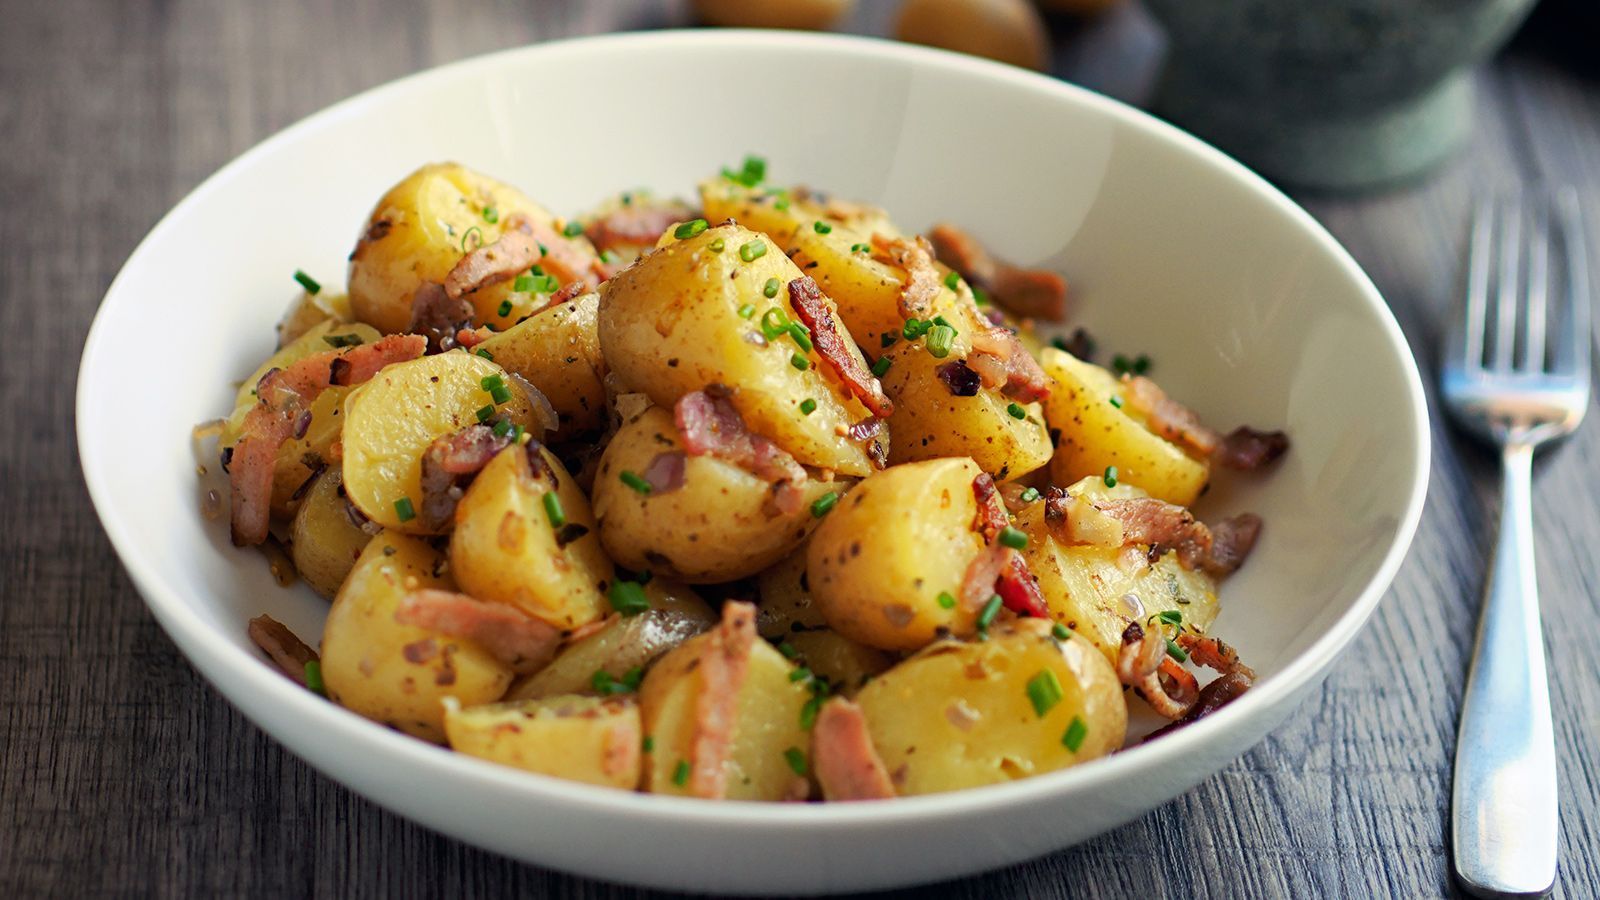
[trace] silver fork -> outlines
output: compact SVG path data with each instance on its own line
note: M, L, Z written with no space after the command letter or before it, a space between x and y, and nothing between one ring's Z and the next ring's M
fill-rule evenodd
M1553 886L1557 856L1557 779L1548 686L1538 607L1531 505L1534 449L1574 431L1588 405L1590 336L1588 282L1577 198L1570 189L1526 204L1516 198L1486 201L1479 206L1472 229L1466 306L1448 336L1441 379L1444 401L1459 425L1502 451L1503 489L1499 533L1487 584L1459 726L1453 782L1453 854L1457 877L1472 894L1491 897L1541 895ZM1553 232L1566 265L1551 268Z

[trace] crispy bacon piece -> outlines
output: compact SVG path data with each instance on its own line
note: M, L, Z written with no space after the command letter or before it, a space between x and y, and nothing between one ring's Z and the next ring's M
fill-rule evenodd
M635 201L614 209L594 219L585 228L586 235L598 251L610 250L621 253L653 247L662 234L675 223L695 218L699 213L682 203L673 201Z
M265 614L249 620L247 632L253 643L267 655L286 676L302 686L307 686L306 665L319 659L317 652L302 641L284 625Z
M713 384L702 390L682 396L674 406L675 421L689 455L710 455L733 463L768 481L805 481L806 472L795 459L765 437L750 432L731 401L732 391L723 385Z
M981 609L996 592L997 583L1001 576L1010 571L1011 558L1016 556L1016 551L1002 545L995 545L986 548L970 562L964 574L960 590L959 599L964 609L976 611Z
M1179 634L1176 641L1189 655L1193 661L1226 675L1240 674L1253 682L1257 674L1240 659L1236 650L1216 637L1201 635L1186 631Z
M790 303L799 321L809 329L816 351L857 399L879 418L885 418L893 414L893 404L885 394L878 379L871 374L849 344L840 334L832 310L814 280L807 274L788 283Z
M933 263L931 247L925 239L919 236L914 239L892 237L874 232L870 240L876 253L907 272L907 280L903 287L898 306L901 318L925 318L938 294L940 287L940 276Z
M638 768L641 751L642 737L638 718L624 718L618 720L606 731L602 752L602 770L606 775L617 776ZM606 702L606 706L623 706L632 702L613 698Z
M1171 720L1185 715L1198 699L1198 683L1195 677L1167 654L1165 638L1157 628L1145 629L1137 622L1133 622L1123 632L1116 668L1119 679L1123 683L1134 687L1156 712Z
M420 464L421 502L417 511L420 522L431 531L441 530L453 520L455 510L470 481L499 452L510 444L510 436L496 436L488 425L474 424L452 435L443 436L434 440L422 455Z
M1266 467L1281 457L1289 448L1288 436L1282 431L1259 431L1246 426L1241 426L1223 438L1212 458L1223 466L1242 471L1253 471Z
M429 353L444 352L462 344L460 335L469 329L474 313L471 303L459 296L452 297L441 283L423 282L413 294L411 319L406 331L420 335L427 337Z
M1229 575L1243 564L1258 537L1262 523L1259 516L1246 513L1218 523L1216 530L1210 529L1182 507L1152 497L1093 501L1094 509L1121 522L1124 546L1148 544L1153 558L1175 551L1184 568L1203 570L1216 577Z
M1203 564L1207 571L1218 577L1223 577L1235 571L1245 562L1257 541L1262 525L1261 517L1252 513L1244 513L1221 521L1210 527L1211 535L1211 547Z
M1168 440L1178 444L1196 456L1207 457L1215 451L1221 442L1220 436L1201 422L1197 414L1170 397L1151 379L1138 375L1125 375L1123 379L1128 409L1143 416L1151 429Z
M1037 582L1028 569L1025 560L1020 553L1012 552L1006 568L996 580L996 592L1001 596L1004 606L1019 615L1044 618L1049 616L1049 609Z
M1249 690L1253 681L1241 673L1232 673L1214 679L1199 690L1197 700L1184 716L1147 735L1142 741L1147 742L1193 723L1213 713L1237 699Z
M440 589L422 589L406 594L398 604L394 617L396 622L428 629L449 636L473 641L518 674L532 674L549 663L561 642L561 633L550 625L506 604L480 601L464 594Z
M469 350L488 340L493 334L486 325L475 328L461 327L454 336L456 344Z
M260 544L267 536L274 469L279 447L296 433L314 398L330 385L349 385L364 382L388 364L420 357L426 349L426 339L417 335L391 335L369 344L312 354L281 370L270 370L257 384L258 405L249 411L241 425L241 437L228 460L231 494L231 529L233 542L239 546Z
M691 766L689 788L694 795L709 799L721 799L726 796L727 762L731 752L739 695L748 671L749 658L756 638L756 610L753 604L737 601L724 603L720 625L712 632L700 659L701 690L696 699L695 728L690 754Z
M992 477L987 473L981 473L973 479L972 487L977 507L977 516L973 527L980 532L986 543L992 543L1001 530L1009 525L1010 520Z
M492 243L477 247L465 253L445 277L442 287L449 298L458 299L485 287L509 280L540 262L541 254L532 223L526 216L515 214L508 217L498 239Z
M1064 317L1066 310L1067 284L1059 274L1047 270L1022 268L991 256L978 241L962 230L948 223L938 223L930 230L928 237L938 259L956 271L971 284L986 291L998 304L1020 316L1058 321Z
M981 593L982 599L976 601L980 607L992 593L998 593L1007 609L1024 616L1048 616L1046 603L1022 556L1014 550L994 543L1001 531L1010 524L1009 515L991 476L981 472L973 481L973 490L978 510L974 527L991 547L970 565L963 581L963 596L970 601Z
M1041 399L1049 395L1049 381L1042 369L1012 331L1001 326L990 326L987 330L974 333L971 338L973 350L967 362L979 375L985 387L999 390L1007 396L1027 402Z
M826 702L819 711L813 728L812 747L813 769L827 801L848 801L892 799L895 791L886 769L871 740L864 714L858 705L843 697L834 697Z

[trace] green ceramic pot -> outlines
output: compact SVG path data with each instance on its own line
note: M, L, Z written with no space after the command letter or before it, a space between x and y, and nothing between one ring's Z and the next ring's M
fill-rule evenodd
M1535 0L1144 0L1166 29L1171 46L1153 103L1155 112L1213 143L1274 180L1294 186L1338 190L1373 188L1414 178L1434 168L1462 144L1470 128L1472 104L1471 68L1503 45Z

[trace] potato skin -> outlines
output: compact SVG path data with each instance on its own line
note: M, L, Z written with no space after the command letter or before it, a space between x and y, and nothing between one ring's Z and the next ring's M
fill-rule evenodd
M455 589L444 569L444 558L426 542L401 534L386 532L371 540L336 596L325 623L321 652L321 670L331 700L365 717L432 742L445 740L443 698L452 697L468 706L497 701L511 684L512 671L474 642L394 621L400 599L413 590L425 588Z
M788 679L793 666L765 641L756 640L752 647L746 678L739 693L731 753L728 760L727 799L776 801L787 798L797 778L783 754L788 748L808 749L810 734L800 726L801 712L811 694L803 682ZM645 753L643 789L653 793L688 795L688 786L675 784L673 777L681 761L690 761L697 699L701 689L700 660L711 635L700 635L663 657L646 675L639 692L645 735L651 739L651 750Z
M761 333L761 320L766 311L778 308L790 322L795 318L785 286L802 274L768 237L730 223L681 241L665 235L662 247L601 285L598 336L608 365L624 384L649 395L654 404L669 410L685 394L719 383L733 388L732 402L751 430L772 440L803 464L860 477L874 470L864 442L850 439L845 430L868 416L866 408L840 385L815 352L806 355L808 368L798 370L791 361L800 349L787 334L768 341ZM762 245L767 252L751 261L741 260L740 247ZM763 288L773 278L779 287L774 297L766 298ZM798 408L808 398L817 404L811 415L802 414ZM848 334L842 334L850 352L859 355ZM738 314L745 305L753 307L749 319ZM710 249L721 240L721 251Z
M1125 628L1136 620L1144 624L1163 611L1174 610L1182 614L1184 624L1206 632L1220 611L1215 582L1208 574L1185 569L1171 551L1152 564L1144 552L1066 543L1057 540L1046 525L1042 501L1027 506L1017 515L1015 526L1029 534L1029 542L1022 552L1054 619L1090 641L1114 664ZM1119 499L1145 496L1145 492L1124 483L1108 490L1100 477L1089 477L1067 489L1072 495ZM1123 600L1130 595L1138 599L1136 606Z
M1115 671L1090 642L1076 635L1059 642L1052 638L1045 620L1025 619L991 633L989 641L972 643L942 642L869 681L855 698L865 714L873 742L901 796L949 791L1029 777L1080 763L1120 749L1126 734L1127 708ZM1040 716L1030 700L1028 682L1046 671L1055 674L1062 699ZM1088 728L1076 752L1067 748L1062 740L1075 718Z
M755 576L758 601L757 626L762 636L775 641L780 640L792 632L826 628L827 624L811 595L806 569L808 553L802 548Z
M290 526L290 554L298 574L320 594L331 599L337 592L372 536L351 521L342 490L342 475L338 468L330 468L319 475L299 506Z
M465 592L478 599L509 604L561 630L571 630L600 619L610 608L605 594L616 577L611 562L601 550L588 500L555 456L540 445L510 447L496 455L471 483L458 505L449 546L450 569ZM544 497L552 493L558 498L567 526L585 529L581 536L562 545L548 516ZM542 462L538 472L530 462L530 453Z
M715 625L716 614L690 589L661 577L654 577L643 588L652 608L629 618L615 614L598 630L565 646L547 667L517 682L506 695L508 700L536 699L549 696L589 692L596 672L603 671L620 680L630 669L647 667L662 655Z
M347 496L369 518L386 528L413 534L430 534L419 516L402 522L395 503L409 498L414 511L421 509L420 458L433 441L478 423L476 411L487 405L526 428L534 424L533 412L522 392L513 386L500 366L480 356L459 351L439 354L391 365L349 394L344 407L346 428L343 440L343 477ZM496 407L491 394L482 387L482 379L497 375L511 388L512 400Z
M1045 348L1039 360L1052 382L1051 393L1045 401L1045 417L1060 434L1051 468L1051 481L1067 485L1089 476L1102 475L1109 466L1117 466L1119 481L1140 487L1154 497L1183 506L1193 505L1210 476L1207 464L1189 457L1177 446L1149 430L1142 421L1123 406L1112 405L1113 396L1122 402L1123 390L1111 373L1054 348Z
M348 285L351 309L356 318L390 334L404 331L410 323L413 295L422 282L441 282L468 249L498 241L503 226L514 216L521 214L543 231L559 232L558 219L515 188L452 162L425 165L391 188L377 203L350 258ZM511 281L482 288L467 297L477 311L476 322L504 329L533 310L534 295L513 294ZM550 235L548 243L560 242L562 252L593 260L595 251L585 238ZM503 317L497 309L508 298L514 307ZM492 209L495 222L489 222L484 211ZM475 228L481 243L467 236Z
M601 541L614 560L627 568L661 573L692 584L723 582L752 575L794 551L818 523L808 510L811 502L830 491L843 491L844 484L810 479L800 487L805 503L793 513L769 515L767 510L775 486L731 463L709 456L686 456L683 487L667 493L642 494L621 482L621 472L643 473L660 452L685 452L671 413L652 406L619 429L602 455L592 492Z
M968 566L984 548L983 538L973 529L977 509L971 483L982 471L970 459L938 459L894 467L863 480L841 499L813 535L807 549L807 576L814 601L830 627L854 641L895 652L920 649L941 634L971 634L978 612L958 602L948 610L937 602L941 592L957 597Z
M585 783L633 791L640 777L641 724L638 706L631 697L598 698L568 695L535 700L497 703L467 708L448 700L444 723L451 750L527 771Z
M602 373L606 370L597 335L598 294L590 293L542 311L483 342L477 349L491 354L493 362L521 376L544 394L560 417L559 431L546 439L554 444L600 429L604 423L606 396Z
M873 677L891 668L897 660L893 655L864 645L827 629L791 633L783 639L795 653L795 661L828 683L839 693L852 696Z

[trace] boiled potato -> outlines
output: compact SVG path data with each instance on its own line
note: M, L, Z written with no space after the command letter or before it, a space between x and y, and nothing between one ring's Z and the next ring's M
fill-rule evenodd
M594 519L585 496L555 456L542 446L512 447L496 455L476 477L457 506L449 553L452 572L465 591L478 599L509 604L561 630L571 630L597 620L609 610L606 594L615 578L612 564L601 549ZM553 521L550 510L558 509L565 522Z
M803 548L756 575L756 590L759 601L757 623L761 636L777 641L792 632L824 628L827 624L812 598L806 572L807 554Z
M318 476L301 503L290 525L290 554L299 575L319 593L330 598L336 594L372 536L351 520L342 488L342 475L338 468L330 468Z
M414 534L431 533L416 512L421 509L420 458L433 441L478 423L478 411L486 407L526 428L534 425L533 411L523 393L510 383L503 368L485 358L464 352L449 352L391 365L351 393L345 403L345 421L350 424L343 436L343 477L347 495L366 516L386 528ZM483 379L498 377L511 391L511 401L497 406Z
M559 417L559 431L548 439L556 443L598 430L604 423L606 395L603 379L605 364L600 352L596 326L598 295L591 293L544 310L483 342L474 352L487 353L496 364L524 378L547 397Z
M942 642L869 681L854 699L865 715L874 745L900 796L957 790L1038 775L1111 753L1121 747L1126 734L1127 708L1115 670L1089 641L1076 635L1057 642L1045 620L1025 619L991 632L988 641L970 643Z
M1028 546L1022 551L1055 620L1094 643L1113 663L1119 653L1123 631L1135 620L1145 624L1164 611L1178 611L1184 624L1206 631L1219 613L1215 581L1204 572L1190 571L1179 563L1176 553L1169 552L1152 564L1142 548L1130 549L1063 543L1047 528L1043 502L1035 502L1018 513L1016 526L1029 534ZM1090 498L1125 499L1145 496L1145 492L1124 483L1108 489L1101 478L1092 476L1068 488L1069 494Z
M896 408L888 423L895 438L890 451L891 465L942 457L967 456L998 481L1015 479L1045 466L1051 460L1052 448L1040 403L1016 403L997 391L980 388L973 397L954 396L937 374L940 367L960 357L955 350L945 360L931 356L920 342L901 342L884 352L891 362L882 380L885 391L893 400ZM1021 420L1011 414L1012 406L1023 411Z
M280 349L294 342L315 326L328 322L335 325L351 323L353 318L348 295L320 291L314 294L304 290L293 303L277 326L278 344Z
M604 671L614 679L620 679L633 669L644 669L660 656L713 626L717 620L712 610L688 588L660 577L653 577L643 587L651 608L633 616L614 616L598 630L567 645L547 667L515 684L507 695L507 699L518 700L591 691L596 672Z
M547 252L545 267L565 272L586 270L595 260L595 251L584 236L562 236L560 221L515 188L454 163L425 165L393 187L376 205L350 259L348 285L351 308L356 318L390 334L406 330L411 320L413 295L423 282L441 282L467 251L498 241L504 226L516 215L527 218ZM506 281L476 291L468 297L477 312L476 322L504 328L533 311L543 295L513 293L514 282ZM512 309L500 315L501 302L510 300Z
M860 477L874 470L864 442L850 439L846 429L869 416L865 407L842 387L816 353L804 354L788 333L769 340L762 335L763 318L794 320L786 285L803 274L768 237L729 223L680 241L664 235L663 246L601 286L598 329L605 360L623 382L649 395L653 403L670 410L681 396L717 383L733 388L732 402L751 431L771 439L804 464ZM816 405L809 415L799 410L807 399ZM860 355L847 334L842 334L850 352ZM775 296L764 296L769 283Z
M641 728L639 710L632 697L599 698L568 695L463 708L452 700L447 700L444 724L450 747L456 751L512 767L559 778L627 790L635 789L640 778Z
M350 342L366 343L378 340L381 336L375 329L362 323L343 323L329 319L311 326L264 361L245 379L238 384L233 408L225 421L220 443L224 447L234 446L239 438L239 431L247 414L259 404L256 389L260 379L273 369L282 369L304 358L317 353L333 350Z
M807 550L807 575L813 598L830 627L851 639L885 650L917 650L944 634L971 634L979 611L959 602L940 604L941 593L958 599L967 567L986 546L974 526L978 508L971 484L982 471L969 459L939 459L893 467L861 481L836 505L813 535Z
M632 569L657 572L692 583L723 582L751 575L794 551L818 523L808 507L824 494L843 490L842 483L809 479L798 487L804 501L791 513L770 512L775 486L732 463L710 456L685 456L683 486L670 492L642 493L622 480L623 473L643 474L660 453L685 453L671 413L652 406L619 429L602 455L592 496L604 548L617 563Z
M823 629L791 633L785 636L783 641L794 654L794 661L805 667L828 683L837 692L851 697L871 678L889 669L896 661L894 656L851 640L831 630Z
M785 753L792 748L803 753L810 743L808 731L801 726L802 711L812 694L802 681L790 681L791 664L766 642L757 639L752 646L746 676L739 693L731 753L727 765L727 799L776 801L790 797L798 776L788 762ZM645 734L651 748L645 753L643 789L655 793L688 795L690 782L681 774L690 766L698 696L701 690L700 661L712 635L697 636L665 656L647 673L639 692Z
M445 739L443 699L453 697L467 707L497 701L511 684L512 670L474 642L395 621L395 614L401 599L414 590L429 588L453 590L442 555L424 541L387 531L369 542L335 599L325 622L321 652L321 669L329 699L361 715L426 740L441 742Z
M1155 434L1124 403L1123 387L1111 373L1054 348L1046 348L1041 355L1042 368L1052 381L1051 392L1045 403L1045 418L1060 434L1051 467L1052 481L1065 485L1089 476L1102 475L1110 465L1117 468L1119 481L1140 487L1154 497L1183 506L1191 506L1208 481L1208 464L1189 457L1176 445Z

